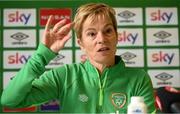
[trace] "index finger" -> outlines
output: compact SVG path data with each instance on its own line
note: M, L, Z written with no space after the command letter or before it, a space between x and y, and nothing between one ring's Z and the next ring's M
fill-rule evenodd
M53 15L50 15L47 22L45 27L45 31L50 31L51 26L53 19Z

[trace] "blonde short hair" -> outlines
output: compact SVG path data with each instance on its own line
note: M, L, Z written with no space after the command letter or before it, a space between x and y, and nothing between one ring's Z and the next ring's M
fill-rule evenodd
M113 24L114 29L117 33L117 22L115 16L115 10L111 7L103 3L90 3L88 4L82 5L82 6L78 8L76 14L74 18L74 29L77 36L77 38L81 39L82 35L82 29L83 29L82 27L84 22L87 18L91 18L93 20L99 16L99 15L111 20Z

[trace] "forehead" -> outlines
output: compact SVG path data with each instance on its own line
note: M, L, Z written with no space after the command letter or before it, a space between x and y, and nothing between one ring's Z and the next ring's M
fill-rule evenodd
M101 26L108 24L112 24L112 20L110 19L111 18L105 15L94 15L92 16L88 16L84 22L83 24L83 28L86 28L90 26L94 26L98 24L103 25Z

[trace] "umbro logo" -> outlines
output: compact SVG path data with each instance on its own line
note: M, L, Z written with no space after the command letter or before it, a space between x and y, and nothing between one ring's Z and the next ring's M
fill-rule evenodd
M126 52L122 54L121 53L121 57L125 60L128 61L136 57L136 55L130 52Z
M56 62L64 58L65 58L65 56L61 54L57 55L53 60L55 62Z
M87 102L88 100L88 96L84 94L79 94L79 100L82 102Z
M27 35L21 32L17 32L19 33L16 33L10 36L12 38L20 42L20 41L25 39L29 37L29 35Z
M16 40L16 42L12 42L12 44L16 45L16 44L20 45L25 44L27 44L27 42L22 42L22 40L29 38L29 35L25 34L21 32L18 32L14 34L9 37Z
M60 61L65 58L65 56L61 54L57 55L49 64L50 65L63 65L64 63Z
M119 13L118 12L118 16L119 16L127 20L135 16L136 14L127 10L124 11Z
M173 78L173 76L167 73L163 72L159 74L154 77L162 81L166 81L172 78Z
M173 35L165 31L160 31L152 35L158 38L163 40L164 39L168 38L169 37Z

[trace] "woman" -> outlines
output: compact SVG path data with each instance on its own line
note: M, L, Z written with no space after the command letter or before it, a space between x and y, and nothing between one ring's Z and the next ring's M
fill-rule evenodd
M143 96L148 107L148 112L155 112L153 90L150 78L143 70L132 68L126 68L120 56L115 56L116 50L116 45L118 41L117 37L117 23L115 17L115 11L110 7L101 3L96 4L94 3L90 3L82 6L78 9L73 23L65 24L66 20L59 21L51 30L52 15L48 20L46 26L42 43L39 46L36 52L24 67L19 72L3 92L1 100L3 105L11 107L25 107L45 102L51 99L58 99L60 102L61 109L60 111L64 113L70 112L71 113L112 113L118 111L121 113L126 113L128 104L129 104L131 96ZM57 54L64 46L70 37L67 35L73 26L77 36L77 41L82 51L84 51L89 59L82 63L67 65L51 70L45 73L45 67Z

